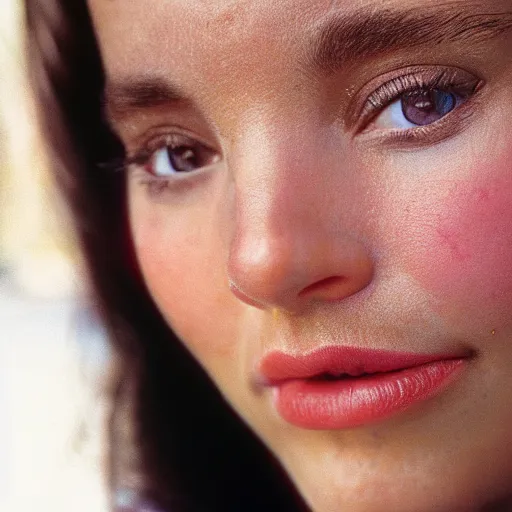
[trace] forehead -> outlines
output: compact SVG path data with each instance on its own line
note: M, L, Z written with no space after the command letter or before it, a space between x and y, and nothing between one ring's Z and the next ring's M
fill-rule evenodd
M399 66L401 53L417 46L423 46L422 58L434 58L445 43L457 41L466 52L470 38L481 40L495 36L512 27L511 0L220 0L88 0L107 75L107 84L133 81L133 77L172 83L172 89L200 104L218 105L224 111L230 105L238 110L244 103L244 98L265 98L274 91L288 91L295 86L297 97L305 76L308 84L318 81L322 73L349 69L348 65L366 63L368 59L385 54L393 54ZM289 101L281 94L283 102Z
M299 50L301 41L308 37L323 20L334 14L348 16L357 12L363 18L374 9L412 9L426 3L419 0L212 0L87 0L89 5L105 58L111 69L142 60L145 66L161 63L168 65L175 55L180 55L179 64L183 61L183 55L191 61L209 60L214 53L218 60L227 60L236 53L239 61L249 50L253 59L256 53L268 57L270 52L277 47L282 56L284 48ZM430 0L431 6L471 3L467 0L450 2L435 0Z
M495 15L510 11L512 0L305 0L88 0L104 59L110 72L140 64L147 70L173 66L178 73L189 64L204 66L203 72L213 65L219 67L244 66L244 62L255 64L254 60L271 61L284 66L290 57L290 52L301 53L307 40L313 40L315 35L329 18L346 19L353 36L358 36L357 29L363 30L355 46L363 43L370 30L364 31L366 20L380 21L380 26L370 25L371 29L381 28L382 39L400 37L397 31L393 32L393 25L401 18L400 28L407 28L407 21L413 28L408 35L424 32L421 25L422 15L426 25L433 17L436 25L450 20L454 32L466 30L468 25L480 23L474 16L488 12ZM495 20L487 20L481 22L493 24Z
M281 47L285 38L296 32L291 27L307 26L322 13L330 9L331 0L300 0L273 2L266 0L208 0L88 0L89 5L104 57L111 70L121 68L129 61L132 65L138 60L146 66L173 65L180 67L185 56L187 61L206 64L214 53L217 61L225 61L232 54L243 55L240 50L262 45L267 53L270 49L271 42L275 43L278 33ZM345 7L353 3L345 1Z

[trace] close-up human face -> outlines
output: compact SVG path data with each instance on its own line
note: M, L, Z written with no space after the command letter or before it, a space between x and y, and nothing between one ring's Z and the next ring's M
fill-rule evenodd
M243 419L277 457L313 511L428 511L481 510L512 495L512 183L512 2L508 0L364 0L215 0L88 0L106 74L106 114L127 151L126 176L132 240L145 283L165 319Z

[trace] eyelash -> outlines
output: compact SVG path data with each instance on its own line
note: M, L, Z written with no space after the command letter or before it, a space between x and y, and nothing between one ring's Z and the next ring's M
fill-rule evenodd
M182 181L181 186L186 186L185 179L181 178L171 178L168 176L158 176L148 170L148 166L158 151L165 149L171 150L175 150L181 147L187 147L196 148L196 152L201 147L201 151L215 153L215 150L195 138L186 135L178 134L164 134L159 137L153 138L140 150L131 156L127 156L123 161L122 166L124 170L132 170L135 177L140 185L147 187L148 191L152 196L156 196L160 194L170 186L171 181L177 182Z
M417 92L429 92L440 90L458 95L467 101L481 88L482 80L467 72L457 68L445 69L426 70L418 70L392 78L373 91L365 101L357 117L358 119L359 133L364 132L374 119L388 107L408 93ZM379 136L395 142L413 142L438 129L444 118L427 126L419 126L415 128L395 130L388 130L387 134L380 133ZM451 116L450 112L445 117ZM460 108L456 107L454 111Z
M473 75L460 69L446 69L417 70L392 78L378 87L368 96L358 114L358 133L364 133L375 119L390 105L405 95L416 91L429 92L437 89L456 94L467 100L475 94L483 82ZM176 149L182 146L199 147L214 152L212 148L192 137L179 134L165 134L153 139L134 155L126 157L120 166L125 170L132 168L136 171L139 184L146 186L150 194L155 196L160 194L170 186L170 181L186 181L180 178L175 179L161 176L156 176L147 169L148 164L157 152L165 148ZM390 129L378 134L379 138L398 143L415 143L436 131L443 123L444 118L431 124L414 128L394 130ZM450 112L445 117L451 116Z

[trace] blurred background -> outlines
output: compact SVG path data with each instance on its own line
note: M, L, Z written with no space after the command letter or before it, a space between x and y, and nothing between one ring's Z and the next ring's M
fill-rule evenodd
M88 305L75 244L66 222L66 210L52 186L50 167L34 119L35 111L26 76L22 1L18 0L0 0L0 331L0 512L69 512L107 511L105 485L105 421L108 414L108 403L104 393L109 355L102 330Z

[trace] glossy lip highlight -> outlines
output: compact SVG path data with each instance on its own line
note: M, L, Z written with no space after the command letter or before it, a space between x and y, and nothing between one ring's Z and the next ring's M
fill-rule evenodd
M436 361L468 357L472 354L465 352L434 354L428 354L397 352L382 350L374 350L348 346L326 346L303 355L292 355L278 351L274 351L266 355L261 361L258 372L262 378L261 382L265 385L274 385L286 380L311 378L323 374L329 373L334 375L345 374L356 377L365 374L384 373L417 366Z
M352 347L325 347L301 356L293 356L279 352L273 352L264 357L259 368L262 384L273 389L274 406L277 412L286 422L302 428L323 430L353 428L384 419L437 394L463 369L470 354L417 354L363 349Z

